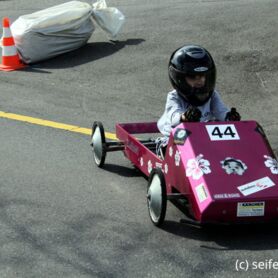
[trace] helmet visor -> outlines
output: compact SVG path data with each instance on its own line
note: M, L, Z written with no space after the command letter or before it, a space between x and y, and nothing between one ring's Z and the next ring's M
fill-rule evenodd
M193 74L189 74L185 75L185 80L190 87L195 88L201 88L205 86L206 82L206 78L207 78L206 74L199 74L191 75Z
M201 105L205 103L210 97L214 89L215 83L215 71L208 70L208 71L200 73L193 72L187 73L182 72L175 69L170 72L170 76L172 76L175 83L176 88L187 100L191 102L195 105Z

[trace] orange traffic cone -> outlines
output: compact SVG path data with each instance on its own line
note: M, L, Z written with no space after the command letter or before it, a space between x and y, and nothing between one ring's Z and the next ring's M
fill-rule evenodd
M9 18L3 18L3 35L1 39L2 45L2 64L0 64L0 70L5 71L10 71L20 69L26 67L26 65L21 62L18 54L10 28Z

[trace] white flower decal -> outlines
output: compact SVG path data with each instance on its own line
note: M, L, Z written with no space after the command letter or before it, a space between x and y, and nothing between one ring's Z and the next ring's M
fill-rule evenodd
M230 158L232 157L227 157L225 160L221 161L222 168L226 171L227 174L231 174L244 175L242 174L246 171L247 167L245 163L238 159Z
M266 160L264 163L266 167L270 168L270 171L274 174L278 174L278 164L277 160L269 156L265 155L264 156Z
M178 166L180 165L180 152L177 150L175 154L175 165Z
M152 163L150 159L148 162L148 172L150 173L152 170Z
M141 167L144 165L144 161L142 156L140 159L140 163Z
M173 148L171 146L169 149L169 154L171 158L173 155Z
M168 172L168 164L165 164L164 166L164 170L167 175Z
M195 159L189 159L187 162L186 175L187 177L191 177L191 175L194 180L198 180L202 175L207 174L211 173L210 164L209 160L203 159L203 154L199 154Z

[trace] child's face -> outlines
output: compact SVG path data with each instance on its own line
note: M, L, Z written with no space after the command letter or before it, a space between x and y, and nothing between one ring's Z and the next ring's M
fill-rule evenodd
M185 77L187 83L193 88L202 88L205 84L206 79L205 75L197 74L199 75L189 76Z
M205 73L195 73L197 74L188 75L184 78L187 83L191 88L191 94L194 94L194 97L199 101L203 103L204 103L209 99L210 95L209 89L208 91L206 88L206 79L207 77Z

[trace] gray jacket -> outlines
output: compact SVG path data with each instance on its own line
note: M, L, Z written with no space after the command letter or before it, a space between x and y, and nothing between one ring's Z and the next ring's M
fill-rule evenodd
M170 91L168 94L164 112L158 121L157 125L159 130L164 136L169 137L172 128L176 127L180 122L180 118L183 113L190 107L190 104L175 91L177 90ZM210 120L214 120L225 121L226 113L230 111L225 105L222 100L218 92L214 91L209 101L203 105L197 107L201 112L202 114L200 122L205 122Z

